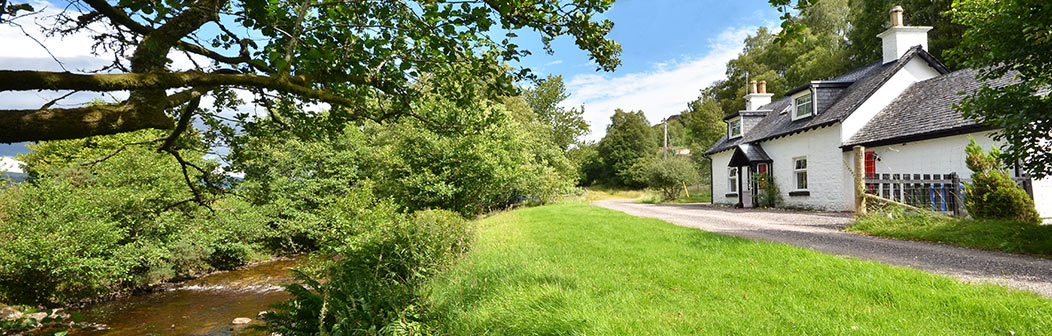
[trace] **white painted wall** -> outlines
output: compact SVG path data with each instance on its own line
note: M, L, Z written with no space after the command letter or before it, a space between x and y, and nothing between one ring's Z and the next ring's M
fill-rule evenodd
M738 197L726 197L726 194L730 192L729 187L727 166L734 151L733 149L711 155L712 163L712 182L713 194L712 198L714 204L736 205L738 201Z
M887 106L911 85L916 82L931 78L940 74L920 57L915 57L897 72L882 86L878 89L847 118L842 123L840 138L840 143L846 142L867 124L873 117Z
M973 173L966 167L965 160L966 156L964 148L969 144L971 135L986 151L990 149L996 142L991 138L992 132L979 132L974 133L879 147L866 148L867 151L874 151L880 159L876 164L876 173L942 174L956 173L963 178L967 178Z
M773 161L771 170L782 194L784 205L834 211L853 210L853 193L846 195L844 183L850 178L845 165L852 161L844 161L846 157L840 147L840 125L835 125L761 143L761 145ZM806 155L808 162L808 186L809 196L788 196L789 192L795 191L794 158Z
M883 63L888 63L897 60L907 51L914 46L921 45L923 49L928 50L928 44L927 33L933 27L921 26L898 26L890 28L877 36L882 39L882 49Z
M1033 183L1034 198L1036 207L1040 216L1046 219L1045 220L1046 224L1052 224L1052 178L1047 178L1040 180L1034 180Z
M962 178L970 178L972 171L968 169L965 162L966 156L964 148L969 144L971 136L987 151L994 145L1000 145L1004 143L993 140L992 136L995 132L978 132L974 133L892 145L868 148L866 150L875 152L880 159L876 164L876 173L942 174L956 173ZM1052 179L1047 178L1042 180L1035 180L1033 185L1035 204L1039 213L1043 217L1052 217ZM849 175L845 181L850 181Z

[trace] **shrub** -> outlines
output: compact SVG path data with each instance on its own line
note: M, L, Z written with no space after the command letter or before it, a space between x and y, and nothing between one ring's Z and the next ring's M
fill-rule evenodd
M656 159L651 162L645 170L647 183L651 187L661 191L665 199L670 200L677 199L687 184L696 184L700 178L697 170L692 161L684 157L676 156L664 159Z
M454 258L466 251L473 236L470 224L455 213L447 211L425 211L415 213L411 219L396 218L347 239L352 243L333 250L338 261L332 262L319 277L311 276L304 272L296 272L299 283L286 286L293 299L276 305L274 312L263 315L269 330L285 335L314 335L318 334L363 335L389 334L396 330L427 330L427 325L420 316L422 299L417 296L420 285L432 275L451 264Z
M89 197L69 197L79 191L73 184L51 181L41 185L25 185L0 192L0 212L5 214L0 226L0 285L0 298L5 302L17 304L31 304L73 301L108 293L128 281L130 272L138 263L136 251L121 243L129 238L129 229L107 214L107 208L98 206L97 201ZM81 183L92 183L89 179Z
M1010 219L1039 224L1040 220L1033 201L1026 192L1011 179L1001 161L999 148L994 147L989 154L984 152L973 138L966 148L967 157L966 162L969 169L973 171L972 181L965 186L964 191L965 196L964 203L971 216L980 219Z
M214 212L198 205L184 180L180 167L172 157L144 146L130 146L106 160L89 166L62 158L88 159L86 155L63 155L80 147L60 141L39 143L29 157L34 174L33 181L0 191L0 294L0 300L16 304L57 305L89 300L99 296L174 279L190 277L219 268L229 268L242 264L262 254L262 242L267 236L265 224L244 202L232 199L221 199L211 205ZM112 153L114 148L93 147L84 151ZM209 167L207 162L195 161L202 167ZM91 143L111 143L107 140Z
M761 173L754 173L752 178L759 191L756 195L757 205L759 207L766 207L771 208L776 207L780 204L782 200L779 188L775 182L773 176Z
M373 143L377 144L371 170L379 194L391 196L396 202L412 211L428 209L447 209L470 217L525 201L545 202L573 190L575 175L574 167L564 152L547 138L535 136L547 126L520 120L520 115L529 111L516 112L501 104L490 104L482 108L501 121L462 133L450 133L433 130L418 121L406 120L397 124L374 125L369 131ZM430 114L453 114L460 111L447 102L436 101L421 107Z

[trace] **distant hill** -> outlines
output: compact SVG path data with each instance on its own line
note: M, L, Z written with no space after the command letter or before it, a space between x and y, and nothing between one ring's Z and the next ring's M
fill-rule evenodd
M9 180L20 183L25 181L29 175L27 173L17 172L6 172L4 173L0 173L0 179L5 180Z

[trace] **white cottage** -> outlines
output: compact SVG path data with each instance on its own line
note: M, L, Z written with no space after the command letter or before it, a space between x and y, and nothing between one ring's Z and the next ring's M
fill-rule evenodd
M751 83L745 109L725 117L728 127L727 134L705 152L711 156L713 203L752 207L756 187L750 183L752 173L764 173L772 175L781 192L784 205L835 211L854 211L853 171L861 171L877 179L910 179L928 182L925 199L932 198L931 206L945 208L945 189L936 190L931 183L934 178L969 178L972 172L965 167L965 148L971 136L986 149L999 143L991 138L996 131L962 117L952 106L964 98L958 92L975 90L983 84L976 79L976 71L969 69L952 72L926 51L928 27L903 26L901 6L891 10L892 27L879 35L883 41L883 59L832 79L811 82L786 92L786 96L772 102L772 94L766 93L765 82ZM1026 181L1042 217L1052 217L1052 179ZM903 183L870 184L870 192L897 199L907 198L913 189L903 190ZM867 147L863 167L854 167L852 152L854 146ZM1015 177L1026 178L1015 171Z

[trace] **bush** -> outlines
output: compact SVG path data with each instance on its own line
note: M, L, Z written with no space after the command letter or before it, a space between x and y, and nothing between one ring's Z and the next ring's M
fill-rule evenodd
M42 186L25 185L0 192L0 213L4 213L0 226L0 285L0 301L16 304L62 303L79 300L111 292L130 280L129 275L138 264L137 253L131 246L120 244L129 238L129 230L118 222L106 216L106 208L98 207L95 201L87 197L68 197L77 188L67 183L50 183Z
M700 177L697 170L692 161L684 157L677 156L673 156L665 159L655 159L648 165L645 171L647 183L650 187L661 191L666 200L673 200L678 198L681 192L683 192L686 185L697 183Z
M71 147L64 141L35 144L32 159L33 181L0 191L0 273L0 300L14 304L57 305L87 301L99 296L175 279L191 277L219 268L224 269L241 265L264 253L262 242L268 237L264 224L245 202L233 199L220 199L211 205L214 212L198 205L184 180L180 167L172 157L144 146L129 146L118 154L94 165L83 166L80 161L63 161L67 157L90 158L82 155L64 155ZM92 152L112 153L114 149L90 148ZM202 167L208 167L208 162L196 161ZM111 143L107 140L91 143Z
M752 178L759 191L756 195L757 205L759 207L763 207L772 208L776 207L781 203L782 199L779 188L774 181L774 177L770 175L761 173L754 173Z
M965 186L964 191L965 196L964 203L971 216L978 219L1010 219L1039 224L1040 220L1034 202L1027 193L1012 180L1001 162L999 149L994 147L988 155L972 138L970 143L966 148L967 157L966 162L969 169L973 171L972 181Z
M351 243L333 250L336 261L329 264L320 276L311 276L304 272L296 272L299 283L285 286L293 298L288 301L275 305L275 311L264 315L268 330L285 335L315 335L320 333L346 335L396 334L400 331L412 330L421 331L428 330L421 305L424 300L416 294L424 281L451 264L456 257L467 251L474 234L470 224L455 213L447 211L425 211L415 213L411 219L396 218L348 238Z
M484 107L492 116L500 121L490 125L484 125L461 134L436 131L417 121L407 120L397 124L374 125L370 135L376 145L371 177L375 178L378 194L391 196L396 202L412 211L437 208L451 210L470 217L526 201L545 202L573 190L576 174L573 164L564 153L546 137L537 137L547 126L522 120L521 115L530 111L514 111L501 104L490 104ZM459 110L447 103L436 101L421 108L431 114L455 114Z

